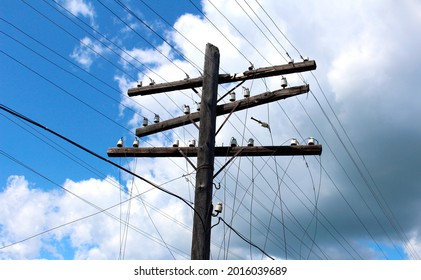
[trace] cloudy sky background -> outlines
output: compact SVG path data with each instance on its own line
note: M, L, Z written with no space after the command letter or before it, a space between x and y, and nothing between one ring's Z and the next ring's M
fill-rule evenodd
M241 144L254 137L256 145L287 145L293 136L303 144L309 136L315 137L323 147L322 157L238 158L216 178L213 203L223 202L224 210L221 216L230 227L221 222L212 229L212 259L261 259L266 257L261 251L240 239L238 233L276 259L419 259L421 252L421 199L420 180L421 152L417 145L421 139L419 126L421 101L416 84L421 74L420 50L421 3L417 1L289 1L253 0L221 1L105 1L72 0L52 1L7 1L1 2L1 103L64 135L103 156L123 136L126 146L131 146L136 128L141 126L143 117L168 119L182 115L182 105L189 104L193 111L200 98L192 91L174 92L145 97L127 98L127 89L135 86L137 80L163 82L198 76L202 70L205 46L208 42L218 46L221 56L220 73L235 73L245 71L251 61L256 68L287 63L288 55L298 62L305 56L316 61L317 69L311 73L286 76L291 87L309 83L311 93L236 113L217 135L217 146L227 145L233 136ZM0 259L190 259L192 210L183 202L107 164L47 133L0 110ZM123 159L112 160L189 201L193 201L195 174L185 159ZM141 139L141 147L169 146L176 138L184 145L198 137L198 129L191 125ZM280 76L245 82L252 95L280 88ZM250 117L270 123L270 131L253 122ZM235 85L219 86L219 95L223 94ZM228 158L217 158L215 170L219 169Z

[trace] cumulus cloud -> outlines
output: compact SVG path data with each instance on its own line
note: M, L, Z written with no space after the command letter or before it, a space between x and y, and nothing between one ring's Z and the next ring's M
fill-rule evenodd
M255 208L256 214L251 218L240 215L242 208L246 213L252 205L246 197L251 193L250 184L244 176L231 178L229 186L242 185L243 191L236 189L237 197L243 197L247 203L231 195L227 206L233 217L233 221L242 232L250 232L250 237L260 244L273 244L266 247L275 255L284 257L283 237L269 235L269 239L254 228L247 228L251 220L261 222L261 226L273 226L279 234L285 231L290 257L303 258L383 258L396 256L386 256L389 246L401 251L408 239L401 237L402 231L394 232L395 221L388 216L388 208L397 213L398 220L404 228L403 233L409 233L419 226L408 212L417 213L414 208L402 210L400 206L403 201L419 201L420 195L416 188L416 177L411 175L387 180L389 173L407 174L404 165L397 167L392 158L400 157L398 153L390 154L383 152L398 142L403 134L415 141L421 137L409 119L420 115L414 104L419 103L419 98L410 93L413 87L409 81L419 74L415 49L421 42L413 39L419 17L411 6L415 5L413 1L407 1L396 9L390 9L391 1L381 5L359 1L333 4L329 1L300 3L296 2L260 1L262 5L288 37L303 54L316 60L318 67L315 73L330 103L326 104L316 82L308 75L303 75L325 110L332 106L359 151L358 155L353 152L351 147L346 151L311 96L301 100L316 126L312 126L299 103L289 100L270 107L270 114L265 107L250 110L247 115L239 113L217 137L217 144L227 143L232 135L244 141L250 135L255 136L260 143L270 144L270 135L247 120L251 115L266 120L272 120L273 138L286 140L297 133L290 120L304 136L311 135L327 141L322 160L328 174L323 173L318 209L326 217L319 214L315 219L313 190L309 188L307 197L299 193L303 186L315 181L303 176L306 165L302 162L294 163L297 167L288 169L290 189L281 184L285 205L290 211L283 213L278 204L274 206L278 216L271 218L271 207ZM203 12L231 42L222 36L204 16L188 14L181 16L174 26L178 32L170 32L169 36L176 47L198 65L202 65L204 47L207 41L217 45L221 51L221 71L238 72L248 66L244 56L258 66L267 64L262 55L274 63L284 63L282 49L273 47L235 2L212 1L237 29L233 27L209 1L203 1ZM276 29L259 6L254 3L252 7L278 37L293 57L297 59L298 54ZM279 87L274 78L251 85L255 93ZM268 179L272 195L277 196L276 170L261 176ZM135 99L158 112L163 110L155 101L144 97ZM196 135L195 128L175 129L170 137L175 138L184 133ZM230 168L245 170L254 169L251 164L237 161ZM263 205L272 203L261 192L253 198ZM357 170L353 162L361 156L371 173L367 174L363 165L359 161ZM406 156L405 160L412 166L420 165L416 157ZM232 251L240 250L245 243L232 241ZM300 78L291 75L287 77L291 84L301 84ZM178 103L189 102L182 94L175 93ZM397 199L399 183L405 186L405 193L401 193ZM328 115L334 125L338 125L335 118L328 109ZM281 164L280 170L288 166L285 160L278 159ZM417 255L403 253L398 257L411 258ZM226 197L217 192L214 196L227 201ZM309 161L309 165L316 169L319 163ZM387 202L378 202L380 192ZM241 2L244 9L253 15L248 6ZM254 17L257 24L264 31L264 26ZM403 98L395 92L403 92L408 98ZM409 15L406 21L400 20L404 14ZM373 232L377 236L374 241L369 237ZM397 75L397 68L403 71L404 75ZM193 44L184 38L195 38ZM281 220L283 214L286 221L284 227ZM403 49L403 45L407 46L410 55ZM275 40L265 31L267 36L276 44ZM273 160L268 166L275 169ZM342 141L348 137L340 133ZM164 68L156 67L157 74ZM234 203L240 208L229 208ZM175 106L166 102L166 108ZM295 182L300 188L292 188ZM335 157L341 161L335 164ZM371 175L377 184L371 182ZM219 88L221 93L227 88ZM328 9L336 12L327 13ZM262 52L257 53L254 47ZM249 43L241 35L246 36ZM317 177L314 170L312 176Z
M271 29L292 57L299 61L299 55L276 28L281 29L300 51L304 55L316 60L318 68L314 73L318 80L307 74L302 75L312 90L311 94L234 114L217 136L217 145L227 145L233 135L241 144L253 137L258 145L285 144L294 136L302 143L310 136L315 136L323 146L322 158L237 158L216 178L213 202L224 201L224 211L221 215L234 229L276 258L351 259L415 258L420 255L420 204L419 176L416 167L421 165L419 154L415 149L421 137L416 120L421 118L419 107L421 101L414 84L420 74L418 29L421 19L417 1L405 1L397 5L391 1L343 1L336 3L329 1L267 1L258 1L271 16L271 21L256 2L247 1ZM204 14L219 28L225 37L202 15L183 14L173 25L177 31L169 30L164 35L190 61L185 61L164 42L156 47L173 61L168 61L160 53L145 46L134 46L121 55L141 68L139 61L150 66L136 76L148 84L148 76L160 82L184 79L186 71L192 78L200 74L194 65L203 66L205 44L209 42L218 46L221 53L221 72L235 73L246 70L250 61L257 67L285 63L285 53L268 31L264 32L278 48L269 43L256 26L266 30L243 0L239 2L256 22L251 21L236 2L211 0L218 10L208 1L202 1ZM147 191L141 198L132 202L127 244L143 244L139 250L127 245L126 258L189 258L192 211L183 202L156 191L148 191L151 187L124 175L125 189L137 194ZM33 187L22 177L12 176L0 197L2 246L21 240L34 232L33 226L41 231L98 211L68 193L43 191ZM59 247L51 248L47 239L67 243L75 252L73 258L117 259L121 251L121 224L111 217L101 214L0 251L2 258L40 258L43 248L54 255L64 257ZM160 184L167 182L166 188L192 201L195 177L191 166L182 158L129 160L126 164L141 175ZM157 112L163 120L182 115L182 104L193 105L201 99L193 90L155 95L122 100L123 106L136 110L136 115L120 108L120 114L130 114L129 125L134 129L139 126L143 116L152 117ZM246 243L222 222L212 230L212 259L265 257L257 249ZM119 202L120 193L113 178L94 179L78 182L68 180L62 185L104 209ZM168 146L173 139L180 139L183 145L198 135L197 127L191 125L141 139L142 146ZM244 83L255 94L280 88L279 77ZM90 67L96 55L83 45L73 51L73 57L86 67ZM136 82L123 75L116 74L115 79L124 95ZM250 120L251 116L269 122L271 131ZM11 210L28 223L20 228L10 214ZM290 85L302 84L301 76L287 75ZM105 52L94 42L85 37L84 42L100 53ZM330 109L332 105L347 134L343 132ZM215 171L222 167L228 159L218 158ZM233 85L219 87L220 96L229 90ZM120 218L117 208L109 212ZM120 60L123 66L129 67L126 61ZM224 118L218 118L217 123L221 124ZM324 94L331 104L325 103ZM232 22L227 21L220 11Z
M60 0L61 4L72 13L77 16L81 15L81 16L89 18L93 23L95 15L95 10L93 6L89 1L81 0Z
M88 37L84 37L80 42L79 46L75 47L73 51L70 55L71 59L72 58L83 67L86 69L89 69L95 60L95 59L104 54L109 50L99 42L95 41Z
M172 224L177 218L177 223L187 222L178 218L185 215L180 213L183 209L180 204L161 205L157 208L158 203L154 199L154 191L147 189L149 193L140 199L136 199L130 202L130 215L127 209L129 195L120 192L118 183L112 178L107 178L103 180L93 179L77 182L67 180L62 187L68 190L44 191L37 187L33 186L22 176L10 176L3 190L0 194L0 220L1 244L0 259L7 259L69 258L80 259L117 259L122 257L129 258L159 258L166 254L171 259L165 244L169 240L176 240L169 230L165 232L163 224ZM143 188L139 182L130 184L134 195L139 193ZM158 235L150 221L155 218L155 226L159 226L161 231ZM132 246L134 242L146 244L143 249L137 250L138 246ZM127 202L119 207L120 199ZM123 229L127 231L127 239L124 238ZM165 243L159 235L166 235ZM130 228L125 227L126 222L130 222ZM161 218L164 213L168 218ZM69 257L69 252L73 252ZM121 224L120 219L124 220Z

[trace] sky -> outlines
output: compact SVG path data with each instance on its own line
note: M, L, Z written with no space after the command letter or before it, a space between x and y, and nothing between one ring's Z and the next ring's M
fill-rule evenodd
M213 204L222 202L223 210L219 217L213 218L211 259L329 259L419 259L421 254L421 159L420 140L421 98L415 82L421 77L421 38L421 2L416 0L392 1L349 1L207 0L199 1L99 0L11 1L1 1L0 103L102 156L122 137L126 146L130 146L145 116L151 123L156 113L164 120L182 116L185 103L194 111L200 98L193 90L177 91L147 96L127 97L127 89L136 87L137 81L163 83L202 75L206 43L216 45L220 52L220 73L239 73L247 70L251 62L255 68L287 64L291 58L300 63L306 57L316 62L317 70L287 75L288 86L310 85L310 93L234 113L216 136L216 146L227 146L233 136L241 146L253 137L256 145L288 145L293 137L304 145L311 136L323 147L322 156L238 157L214 179ZM111 158L113 162L134 172L184 199L169 195L101 160L42 129L0 110L0 259L190 259L195 172L185 158ZM191 140L198 139L198 130L193 124L140 138L140 147L168 147L177 139L183 147ZM241 86L249 88L252 96L281 88L281 76L249 80ZM222 96L237 84L227 84L218 86L218 95ZM220 169L229 158L222 157L215 159L215 171ZM270 130L259 125L251 117L269 123ZM226 119L222 116L217 118L217 128ZM243 98L240 86L236 98ZM228 103L228 97L219 102Z

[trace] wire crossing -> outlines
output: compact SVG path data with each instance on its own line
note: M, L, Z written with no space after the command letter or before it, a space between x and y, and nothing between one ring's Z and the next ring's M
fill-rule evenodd
M277 146L269 149L268 153L264 153L265 147L253 147L252 143L245 147L238 147L235 138L231 140L230 148L215 147L216 123L216 116L229 113L229 117L233 112L255 106L261 105L281 99L291 97L309 90L309 85L293 88L285 88L274 92L267 92L256 96L250 97L227 104L217 106L217 85L221 83L239 81L306 71L316 67L315 61L305 61L299 64L275 66L259 69L252 69L247 72L233 75L219 75L219 49L211 44L206 44L205 61L203 78L189 79L181 81L135 88L128 91L129 96L140 95L145 95L167 91L198 87L202 85L202 96L199 112L193 113L186 111L185 116L137 129L135 134L140 137L187 124L193 122L200 121L198 149L193 143L188 149L182 149L177 146L171 148L149 149L136 147L132 148L117 147L108 149L108 155L112 157L126 157L143 156L152 157L161 156L165 157L176 156L197 156L197 166L193 165L197 172L196 176L195 197L195 213L193 223L192 250L191 259L210 259L210 244L211 220L213 208L211 200L213 189L213 180L220 171L214 175L214 156L232 156L230 160L223 166L221 170L234 159L239 156L268 156L281 155L277 152L284 150L290 150L282 155L305 155L303 148L316 149L309 154L321 154L321 146L309 142L309 146L300 146L301 151L292 152L298 145L283 147ZM243 239L244 237L235 232ZM285 254L287 249L285 245Z

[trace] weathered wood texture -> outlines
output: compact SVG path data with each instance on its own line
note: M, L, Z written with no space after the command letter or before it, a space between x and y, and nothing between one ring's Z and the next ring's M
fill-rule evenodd
M215 46L208 43L206 46L204 69L203 84L200 111L201 124L199 130L198 146L201 148L197 150L197 166L194 203L195 207L195 213L193 219L193 225L191 255L191 260L210 260L211 229L213 181L215 141L217 100L218 92L218 75L220 58L219 49Z
M215 147L215 157L229 157L234 155L241 150L240 154L237 156L284 156L307 155L321 155L322 151L322 145L298 145L296 146L254 146L250 147L248 146L226 147ZM109 157L183 157L183 153L189 157L196 157L197 155L198 147L164 147L142 148L128 148L109 148L107 152Z

